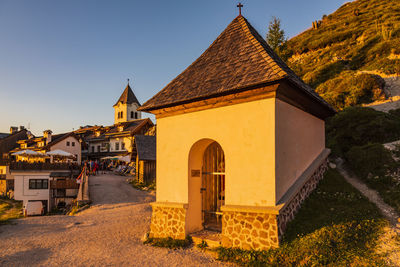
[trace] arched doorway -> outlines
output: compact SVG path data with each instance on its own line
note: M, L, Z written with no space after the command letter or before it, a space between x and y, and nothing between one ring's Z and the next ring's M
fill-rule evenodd
M220 145L216 142L212 142L204 151L202 169L202 185L201 189L202 205L202 220L204 229L221 231L222 227L222 217L221 206L223 206L225 202L225 158L224 153Z

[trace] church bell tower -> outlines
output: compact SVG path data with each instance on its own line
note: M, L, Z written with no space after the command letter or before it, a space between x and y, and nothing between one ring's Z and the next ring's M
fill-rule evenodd
M128 83L125 89L120 97L116 103L113 107L115 111L114 118L114 124L130 121L138 119L141 119L141 112L136 110L141 106L141 105L134 94L129 84L129 80L128 78Z

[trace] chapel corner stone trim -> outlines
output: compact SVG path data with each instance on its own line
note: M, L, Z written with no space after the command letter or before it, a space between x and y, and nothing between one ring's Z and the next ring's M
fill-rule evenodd
M176 203L160 202L151 202L152 209L152 213L150 229L149 237L154 238L165 238L170 237L174 239L178 239L182 240L186 238L185 225L187 206L187 204Z

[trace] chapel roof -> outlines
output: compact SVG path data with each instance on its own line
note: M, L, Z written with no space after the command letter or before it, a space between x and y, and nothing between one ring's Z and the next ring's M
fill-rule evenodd
M135 103L139 106L141 106L140 103L133 92L129 84L128 84L120 97L117 102L116 102L114 106L115 106L119 103L126 104L130 104Z
M328 104L309 86L302 81L276 54L243 16L237 16L202 55L158 93L145 103L138 110L149 111L197 101L218 96L232 94L237 92L268 85L284 80L288 80L292 84L299 90L306 94L312 101L317 102L331 113L335 112L333 108Z

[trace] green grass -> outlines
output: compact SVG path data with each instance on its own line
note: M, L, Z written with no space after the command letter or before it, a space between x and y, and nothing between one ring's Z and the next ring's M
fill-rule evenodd
M22 210L22 202L15 201L7 199L4 199L0 198L0 225L9 223L11 220L16 219L23 217Z
M253 266L359 266L368 266L385 265L383 256L375 253L374 249L377 239L388 222L383 219L378 209L349 184L344 179L336 170L329 170L317 188L303 204L296 217L288 226L281 245L278 249L271 249L267 251L247 251L236 249L219 248L217 252L220 260L235 262L242 265Z
M132 179L130 182L131 185L136 189L144 191L148 191L155 190L156 188L156 183L154 182L149 184L145 183L139 182L135 179Z
M186 248L190 247L193 243L191 236L187 236L185 240L172 239L171 237L165 238L147 238L147 240L143 242L145 243L143 244L148 244L157 247L169 248L170 249Z

